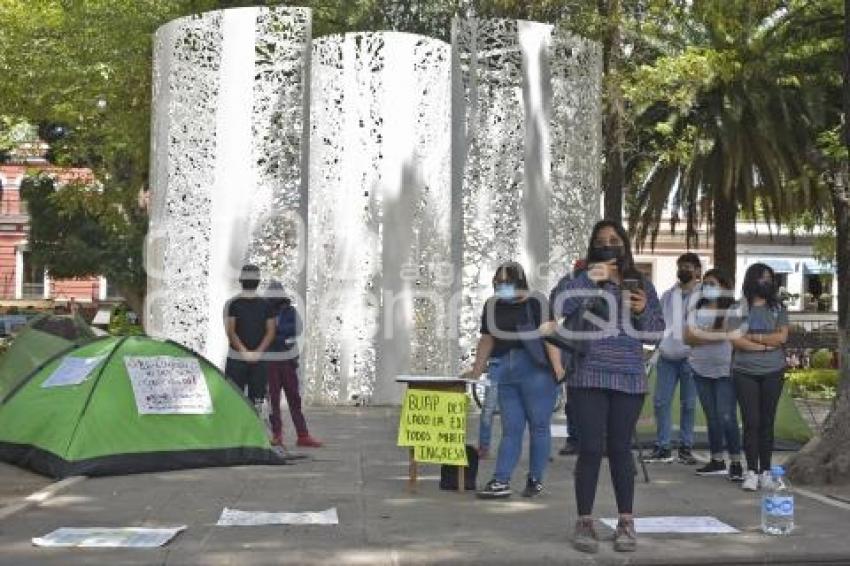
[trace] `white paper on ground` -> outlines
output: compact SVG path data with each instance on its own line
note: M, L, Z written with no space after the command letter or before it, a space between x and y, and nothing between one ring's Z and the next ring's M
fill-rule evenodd
M89 358L65 357L60 364L42 384L41 387L46 388L73 385L77 385L85 381L91 372L107 356L98 356Z
M179 533L187 528L185 524L177 527L165 528L60 528L42 537L33 538L32 542L35 546L50 547L105 547L116 548L120 547L133 548L150 548L163 546L171 540Z
M640 517L635 519L635 529L638 534L673 533L708 534L729 534L738 533L739 531L714 517L706 516L670 516L666 517ZM616 529L618 519L601 519L602 523L612 529Z
M246 526L269 525L335 525L339 523L336 507L317 512L300 512L296 513L286 512L279 513L244 511L225 507L216 525L221 526Z
M563 424L551 424L551 438L567 438L568 434L567 433L567 425Z

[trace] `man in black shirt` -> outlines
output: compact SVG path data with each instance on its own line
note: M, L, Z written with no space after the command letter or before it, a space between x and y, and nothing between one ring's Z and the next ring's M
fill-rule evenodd
M247 387L248 397L255 406L261 404L266 395L267 379L265 363L262 359L264 353L274 340L276 329L274 312L270 304L256 293L260 280L260 269L253 265L244 265L241 271L239 280L243 290L240 294L230 299L225 306L225 327L230 346L225 373L243 393Z

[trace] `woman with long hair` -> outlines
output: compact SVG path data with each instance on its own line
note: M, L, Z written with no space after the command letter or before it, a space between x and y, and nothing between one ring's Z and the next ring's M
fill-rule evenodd
M635 427L649 386L645 375L642 342L657 342L665 328L661 306L653 285L636 270L627 233L620 224L605 220L594 225L587 255L588 268L567 284L556 299L557 315L568 318L590 313L608 322L602 331L592 331L585 348L567 377L580 430L579 451L575 474L575 490L578 514L573 543L579 551L596 553L599 544L592 513L603 451L607 452L619 517L614 539L614 550L625 552L635 550L637 542L633 516L634 482L635 471L631 448ZM551 324L544 332L553 329Z
M788 338L788 313L780 301L774 270L766 264L756 262L747 269L742 286L743 296L740 306L742 317L739 335L731 341L734 348L732 372L743 421L743 443L747 466L742 488L749 491L770 488L772 484L770 473L774 439L774 422L784 381L785 361L783 346Z
M729 339L729 309L733 303L732 297L733 289L732 281L723 270L715 268L705 273L692 316L685 328L685 342L690 346L688 363L692 371L707 424L711 460L704 466L698 469L696 473L703 476L728 474L723 452L725 448L730 460L728 476L731 481L743 481L743 472L741 461L741 436L737 418L737 404L735 387L731 375L732 345Z
M498 383L498 403L501 415L502 435L498 450L493 477L477 495L481 498L503 498L511 496L510 479L521 455L524 431L528 425L530 439L529 456L529 470L522 496L533 497L542 493L544 474L549 460L551 440L550 423L556 397L556 378L561 378L564 374L558 349L544 342L538 330L541 325L552 320L552 314L547 299L542 294L530 291L525 273L521 265L515 262L508 262L499 266L493 278L494 295L485 303L481 320L480 337L476 351L476 358L470 377L479 378L487 365L490 378Z

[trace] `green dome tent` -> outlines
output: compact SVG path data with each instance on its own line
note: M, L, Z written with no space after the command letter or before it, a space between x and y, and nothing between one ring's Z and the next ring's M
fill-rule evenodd
M177 344L138 336L101 338L57 355L27 376L18 386L0 399L0 460L32 469L40 473L59 478L75 475L114 475L198 467L286 463L271 449L264 426L248 402L212 364Z
M0 400L17 387L29 374L52 357L75 346L87 343L95 339L95 334L80 316L39 315L31 320L17 335L9 348L0 358Z

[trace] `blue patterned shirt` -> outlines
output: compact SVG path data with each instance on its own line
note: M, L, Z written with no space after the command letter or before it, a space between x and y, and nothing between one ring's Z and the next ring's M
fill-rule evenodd
M575 373L567 378L569 387L611 389L632 394L643 394L649 390L645 370L642 343L656 343L662 336L665 326L661 305L654 286L644 278L643 287L647 297L646 309L639 315L633 315L630 310L618 308L616 326L610 317L596 315L609 321L610 326L603 335L590 340L586 353L580 358ZM619 285L609 282L597 285L584 272L559 286L559 291L594 290L601 289L609 293L616 305L622 305L622 293ZM563 300L554 299L558 307L560 316L568 317L580 308L586 297L568 297ZM629 325L637 331L648 334L641 336L629 335L626 330Z

